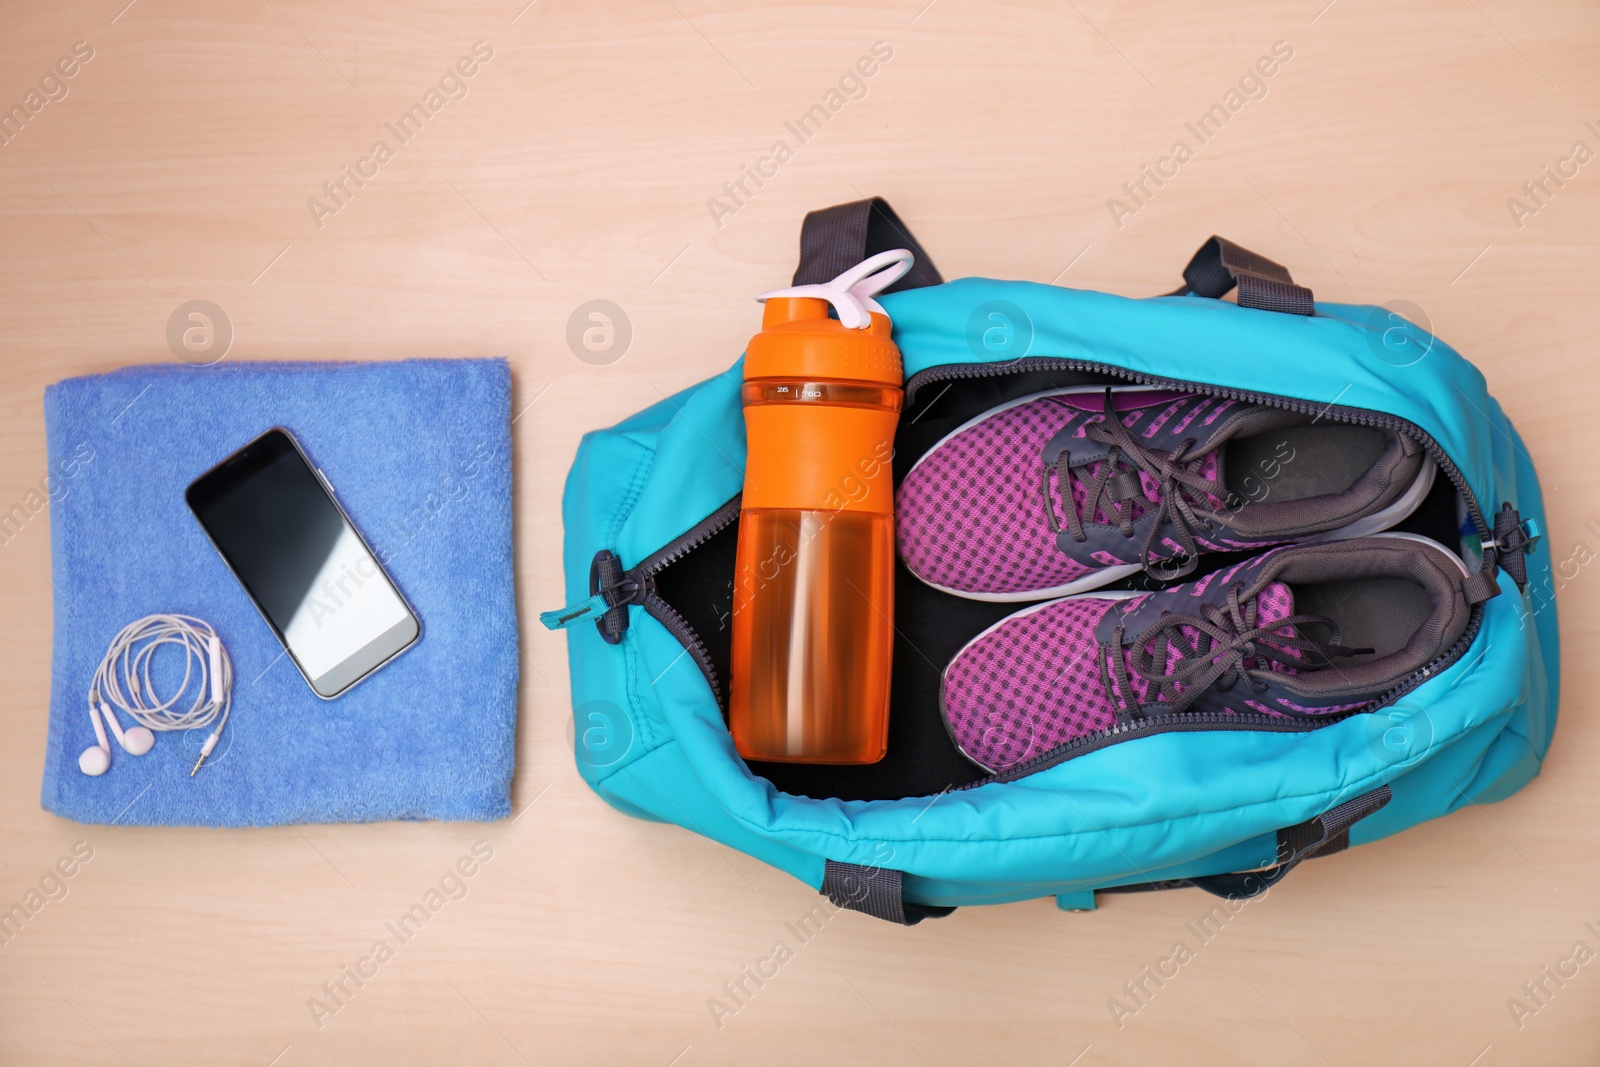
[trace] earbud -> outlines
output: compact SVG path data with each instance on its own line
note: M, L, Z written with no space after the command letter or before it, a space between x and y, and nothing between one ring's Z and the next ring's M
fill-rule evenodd
M124 731L108 704L102 703L97 707L91 705L91 718L97 738L97 744L85 750L79 757L80 770L88 776L99 776L108 770L111 762L110 745L103 724L109 726L112 734L124 751L133 756L138 756L148 753L152 748L155 740L152 731L142 726L136 726Z
M97 746L91 746L80 755L79 761L80 771L89 776L98 776L105 773L110 767L110 754L108 749Z
M142 726L136 726L124 732L118 719L107 704L102 703L99 709L100 713L123 749L131 755L138 756L150 751L154 743L154 735L150 730Z
M110 748L98 709L91 703L91 719L97 738L97 744L85 750L79 757L80 770L86 775L97 776L104 774L110 765Z

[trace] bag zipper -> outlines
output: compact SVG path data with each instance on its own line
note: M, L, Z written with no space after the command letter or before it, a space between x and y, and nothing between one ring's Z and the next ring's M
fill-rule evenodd
M906 383L903 411L909 409L919 388L933 382L996 377L1038 370L1066 370L1101 374L1157 388L1200 394L1328 417L1335 421L1378 427L1405 434L1421 443L1464 499L1483 546L1482 572L1493 574L1498 565L1494 538L1477 500L1460 471L1428 433L1409 421L1364 409L1318 405L1288 398L1138 373L1110 365L1055 357L1027 357L1002 364L949 364L915 373ZM735 496L693 527L625 573L615 584L599 591L590 603L603 599L606 609L639 603L683 645L705 675L720 708L726 707L715 667L702 640L683 616L656 592L654 576L732 524L738 518L740 497ZM1284 720L1250 713L1183 713L1137 719L1070 741L1002 772L965 784L961 789L1015 780L1131 737L1171 731L1258 730L1277 732L1307 732L1368 711L1360 710L1314 718ZM1484 608L1475 604L1462 637L1439 658L1408 676L1366 709L1388 706L1464 655L1480 628ZM551 614L564 626L589 612L568 610Z
M740 513L740 496L736 495L707 517L579 604L541 615L541 620L549 629L561 629L588 618L598 620L614 609L637 603L666 628L694 659L708 682L719 707L725 705L715 666L703 641L681 614L656 592L655 577L660 571L680 559L734 522Z
M1064 743L1002 771L957 787L954 791L961 791L999 782L1010 782L1053 767L1062 762L1131 738L1152 733L1239 730L1278 732L1307 732L1362 712L1353 711L1324 717L1320 720L1284 719L1253 713L1224 714L1219 712L1185 713L1154 716L1121 722L1103 730Z
M631 572L637 575L645 590L642 606L654 617L684 646L704 674L719 707L725 707L724 698L714 665L705 644L683 616L656 592L654 577L660 571L683 557L737 520L740 512L740 496L736 495L703 520L665 547L644 560Z

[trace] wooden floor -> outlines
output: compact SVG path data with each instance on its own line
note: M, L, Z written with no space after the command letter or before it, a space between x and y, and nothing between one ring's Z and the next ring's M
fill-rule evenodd
M60 858L88 852L66 889L0 948L0 1064L831 1064L1594 1064L1600 1057L1600 962L1579 965L1600 950L1600 729L1592 715L1600 602L1597 356L1600 351L1600 8L1493 0L1186 2L899 0L810 6L686 0L383 3L295 0L68 0L0 8L0 106L23 105L0 147L0 510L24 499L46 471L41 390L61 377L177 358L308 359L504 354L513 360L523 677L515 824L384 824L238 832L76 826L39 810L50 649L49 529L43 514L1 546L0 908L23 900ZM1214 231L1287 264L1320 298L1400 307L1478 362L1540 465L1561 589L1568 699L1544 775L1517 796L1312 865L1201 944L1186 926L1210 908L1196 890L1113 899L1097 914L1061 914L1050 900L971 910L907 931L849 913L835 918L730 1016L710 1008L818 899L806 885L681 830L623 818L588 792L572 768L564 639L536 627L535 612L560 604L558 494L579 436L728 366L758 323L753 294L787 282L804 211L869 194L889 196L949 276L1015 277L1141 296L1171 289L1187 256ZM450 865L476 848L493 852L461 898L329 1012L311 1006ZM620 308L610 350L568 344L575 311L595 299ZM1143 977L1183 939L1195 956L1159 988ZM189 301L211 301L214 333L181 339ZM831 117L802 140L789 125L821 102ZM1141 980L1152 993L1131 1017L1110 1006ZM1220 103L1229 119L1200 138L1191 127Z

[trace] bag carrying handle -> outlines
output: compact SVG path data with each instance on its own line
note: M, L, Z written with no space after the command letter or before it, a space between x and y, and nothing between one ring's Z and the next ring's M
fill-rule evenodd
M1357 822L1385 806L1393 796L1390 787L1386 785L1347 801L1310 820L1278 831L1279 864L1265 869L1102 888L1098 892L1127 893L1193 887L1229 900L1246 900L1260 895L1277 884L1304 860L1343 851L1349 844L1349 830Z
M1279 264L1214 234L1195 254L1183 272L1185 285L1167 295L1196 295L1219 299L1238 286L1238 306L1305 316L1315 314L1312 290L1294 283L1288 270Z
M913 926L927 918L940 918L951 914L956 908L920 904L903 900L903 874L898 870L825 860L824 877L820 891L834 906L859 912L900 925Z
M1280 855L1288 854L1278 865L1258 871L1222 874L1189 879L1192 885L1214 895L1232 900L1244 900L1257 896L1278 883L1303 860L1348 848L1348 831L1355 823L1384 807L1392 797L1390 787L1386 785L1377 790L1358 796L1331 809L1315 819L1280 832Z
M1277 884L1304 860L1341 851L1349 846L1349 830L1354 824L1384 807L1393 796L1389 785L1385 785L1333 807L1318 817L1278 831L1279 864L1259 870L1109 887L1096 891L1124 893L1193 887L1229 900L1246 900L1260 895ZM926 918L944 917L956 909L904 901L902 871L826 860L821 892L836 906L857 911L897 924L912 926Z
M791 283L796 286L819 285L834 279L874 255L896 249L907 249L915 256L911 269L882 292L893 292L941 284L943 278L923 248L885 199L873 197L813 211L806 215L801 229L799 262Z
M802 225L799 263L791 283L796 286L824 284L873 255L900 248L909 249L916 257L911 271L883 291L892 292L942 284L944 279L922 246L885 199L876 196L809 212ZM1196 295L1219 299L1237 287L1239 306L1305 316L1314 315L1314 295L1309 288L1295 284L1289 271L1278 263L1214 234L1195 254L1183 272L1185 285L1167 295Z

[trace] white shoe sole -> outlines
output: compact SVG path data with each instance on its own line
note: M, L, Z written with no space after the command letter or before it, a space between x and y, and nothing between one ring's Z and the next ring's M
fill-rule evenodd
M1467 565L1459 555L1440 543L1423 535L1406 532L1382 532L1365 536L1382 538L1408 540L1422 544L1434 549L1449 559L1464 578L1470 577L1472 573Z

